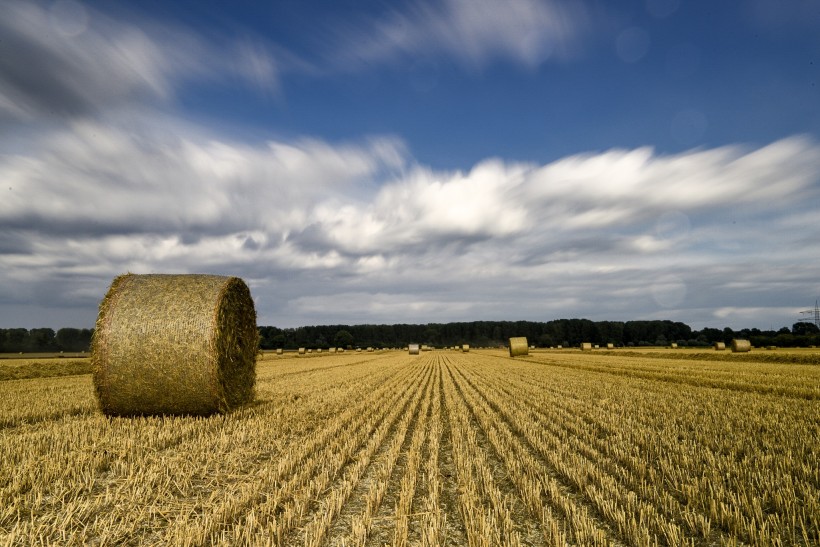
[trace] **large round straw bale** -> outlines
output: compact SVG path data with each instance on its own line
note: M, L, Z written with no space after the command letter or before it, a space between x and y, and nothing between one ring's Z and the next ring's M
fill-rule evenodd
M751 351L751 345L748 340L738 339L733 339L731 344L731 348L732 352L747 352Z
M509 340L509 351L510 357L523 356L527 356L529 352L528 342L526 337L511 337Z
M470 351L470 347L469 344L463 344L461 350L462 348L462 352L468 352Z
M417 355L420 353L420 349L419 344L409 344L408 349L410 355Z
M724 351L726 348L726 346L724 342L715 342L714 345L714 349L717 351Z
M301 355L305 354L306 352L306 348L302 347L299 347L298 350L298 354Z
M607 343L607 349L614 349L614 344L612 343Z
M105 414L123 416L169 414L207 415L228 411L252 399L256 373L255 366L259 340L254 305L247 285L240 278L209 275L126 274L115 278L101 303L91 346L93 380L100 407Z
M592 344L588 342L583 342L582 344L581 342L580 349L583 351L591 351L592 349Z
M282 348L278 348L277 350L276 348L276 354L278 355L282 355L283 353L283 352Z

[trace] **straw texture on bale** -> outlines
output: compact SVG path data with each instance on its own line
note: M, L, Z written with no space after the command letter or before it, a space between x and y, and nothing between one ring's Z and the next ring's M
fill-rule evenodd
M511 337L509 340L509 351L510 357L523 356L527 356L529 352L528 342L526 337Z
M714 349L717 351L722 351L726 349L726 346L724 342L715 342L714 345Z
M731 348L732 352L737 352L742 353L751 351L751 345L748 340L740 339L733 339L732 341Z
M583 342L585 343L581 343L580 348L583 351L591 351L592 349L592 344L588 342Z
M210 275L126 274L114 279L101 304L92 340L91 355L94 386L101 410L108 415L124 416L147 415L207 415L226 412L253 399L256 372L255 367L259 340L254 305L247 285L240 278Z
M410 355L417 355L420 353L420 349L419 344L409 344L408 349Z

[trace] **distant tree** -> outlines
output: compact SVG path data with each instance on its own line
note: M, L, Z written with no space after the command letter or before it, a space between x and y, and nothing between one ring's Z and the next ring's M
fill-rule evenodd
M85 351L89 350L91 331L88 329L62 328L55 333L54 341L57 350L74 352Z
M29 334L27 329L23 328L11 328L6 330L6 334L5 351L14 352L26 351L29 339Z
M285 348L286 338L284 334L280 333L272 337L271 342L271 349Z
M551 335L545 333L539 336L537 340L538 347L549 347L553 345L553 339Z
M338 331L337 331L334 337L334 345L337 347L345 347L352 346L354 342L354 339L352 335L349 331L343 329Z
M50 328L36 328L29 331L28 348L29 351L54 351L56 348L55 337L56 335L54 330Z
M813 323L807 322L798 322L793 324L792 330L792 334L797 335L814 335L820 333L820 329Z

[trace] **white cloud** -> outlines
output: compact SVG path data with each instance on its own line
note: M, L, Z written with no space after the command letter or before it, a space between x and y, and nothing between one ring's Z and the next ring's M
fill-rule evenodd
M333 46L334 55L339 62L352 66L390 61L403 57L418 58L442 56L474 68L479 68L495 60L501 59L529 67L534 67L550 59L565 59L577 54L581 36L589 31L590 16L580 3L559 2L551 0L508 0L501 2L490 0L448 0L444 2L417 1L402 9L394 9L376 20L346 28Z
M169 100L181 82L193 79L218 79L235 78L274 92L278 89L278 66L271 47L258 40L247 39L225 39L197 34L183 27L174 27L137 17L128 22L113 18L76 2L65 0L51 4L12 0L4 3L0 27L4 50L12 53L0 55L0 117L28 121L42 117L86 115L139 102Z
M820 229L815 213L820 203L820 144L798 136L755 149L728 147L663 156L646 149L579 155L541 166L488 159L466 172L440 172L415 164L400 140L376 137L359 143L333 144L316 140L234 143L168 119L161 123L113 125L87 121L70 123L63 131L41 137L27 154L0 154L0 234L0 304L56 297L41 288L59 282L67 305L94 307L88 296L124 271L205 271L245 276L267 307L259 314L280 325L295 321L294 308L302 322L325 323L330 315L310 311L329 301L338 314L403 322L402 303L414 302L414 318L430 313L429 320L574 316L626 319L665 312L740 307L785 307L769 294L776 289L781 300L820 292L810 272L816 272ZM382 295L369 302L362 294Z

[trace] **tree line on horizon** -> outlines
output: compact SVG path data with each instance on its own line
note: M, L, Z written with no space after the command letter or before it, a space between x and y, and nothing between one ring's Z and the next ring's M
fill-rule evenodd
M545 322L529 321L485 321L415 324L320 325L281 329L273 326L259 327L261 349L327 348L332 347L403 347L412 342L440 347L467 344L476 347L489 347L506 346L510 337L525 336L530 344L539 347L563 346L572 347L584 342L602 345L610 343L620 347L661 346L677 343L680 347L706 347L718 342L730 344L732 339L740 338L749 340L755 346L801 347L820 344L820 330L813 323L797 322L792 329L784 327L779 330L762 331L756 328L739 330L710 328L694 330L684 323L667 320L613 321L594 321L586 319L559 319Z
M778 330L743 329L739 330L710 328L694 330L684 323L667 320L611 321L594 321L586 319L559 319L545 322L531 321L484 321L414 324L323 325L283 328L259 325L260 349L279 349L346 347L402 347L414 342L438 347L468 344L475 347L506 346L510 337L526 336L530 344L540 347L576 346L583 342L604 345L611 343L618 347L664 346L674 342L683 347L706 347L718 342L730 343L735 338L747 339L755 346L801 347L820 346L820 330L813 323L796 322L791 329L784 327ZM89 350L93 329L62 328L56 331L50 328L0 328L0 353L39 352L80 352Z

